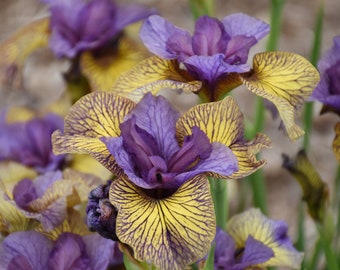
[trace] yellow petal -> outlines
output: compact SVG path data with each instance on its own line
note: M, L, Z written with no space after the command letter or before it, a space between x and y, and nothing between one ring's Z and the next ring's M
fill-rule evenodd
M17 231L21 231L30 230L37 226L38 225L37 221L27 218L17 207L13 201L6 200L4 199L4 195L1 191L0 194L0 232L2 235L6 235Z
M99 139L102 137L116 137L120 135L120 130L119 125L124 121L124 117L135 107L135 103L128 99L118 96L113 93L101 92L95 92L85 96L72 106L68 114L65 119L64 126L64 133L58 130L52 134L52 139L53 149L55 154L72 153L90 154L114 174L121 173L119 168L117 167L114 159L107 149L105 144Z
M1 44L0 45L0 81L2 82L13 83L9 81L9 73L12 68L15 73L14 75L20 76L20 72L18 72L18 69L21 69L27 57L34 51L40 47L44 47L47 46L49 35L49 18L44 18L26 25L15 33ZM19 85L20 78L10 78L10 80L16 80L13 82Z
M179 119L176 126L178 142L183 142L184 137L191 134L191 128L195 126L199 127L207 135L211 142L218 142L227 146L233 151L238 160L239 171L228 177L234 179L244 177L252 173L256 170L263 166L267 162L264 160L257 160L255 155L264 147L270 147L270 141L265 134L257 134L253 140L249 141L244 140L244 135L243 116L238 106L232 97L229 96L221 101L202 104L196 106L192 108Z
M213 202L211 198L209 184L206 177L201 175L194 178L186 182L172 195L163 199L156 199L148 197L142 190L133 184L127 178L120 178L113 182L110 191L110 201L118 209L118 213L116 225L116 232L120 241L130 246L134 251L134 256L137 260L146 261L162 269L184 269L185 266L194 262L203 257L208 251L215 234L215 222Z
M335 154L336 158L340 164L340 122L338 122L335 126L335 137L332 145L334 154Z
M293 53L285 52L266 52L257 54L253 57L253 70L249 73L241 74L241 78L244 84L254 93L271 101L277 108L282 119L290 140L296 140L305 133L299 126L295 124L295 115L299 114L302 105L307 97L308 98L319 81L319 76L318 72L311 63L301 56Z
M183 90L186 92L195 92L199 90L201 86L201 82L197 81L193 81L187 73L179 68L178 62L174 60L167 60L154 56L142 61L133 67L131 70L124 73L120 76L114 85L111 90L121 95L129 98L135 101L139 101L145 93L150 92L154 95L164 88L179 89Z
M20 181L24 179L25 178L31 179L35 179L37 175L37 174L34 170L23 165L19 163L10 161L2 161L4 162L0 162L0 190L2 190L6 195L9 199L13 199L12 194L13 187Z
M144 47L130 39L123 36L118 43L117 48L112 48L112 50L96 56L94 53L88 52L83 53L80 60L81 69L84 75L86 76L90 83L92 90L101 91L107 91L111 90L114 83L122 73L129 70L136 64L147 57L148 55Z

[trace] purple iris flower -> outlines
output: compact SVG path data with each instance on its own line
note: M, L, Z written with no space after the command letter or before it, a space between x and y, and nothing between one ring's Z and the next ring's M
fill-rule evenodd
M318 63L318 67L320 74L320 81L319 83L313 92L311 97L313 100L317 100L322 103L331 110L336 112L340 115L340 36L334 37L332 48L322 57Z
M192 134L185 137L181 146L176 138L176 124L179 118L179 112L172 108L165 98L161 96L154 97L152 94L148 93L144 97L136 106L132 112L127 116L125 121L120 125L121 133L121 137L103 137L101 140L106 144L108 149L115 159L118 164L133 183L142 188L150 191L149 196L159 197L159 190L162 190L162 197L170 195L179 188L182 184L196 175L209 172L224 175L230 175L238 170L236 157L228 147L220 143L216 142L211 143L208 137L201 129L196 126L192 127Z
M51 15L50 27L51 29L50 46L54 53L59 57L64 57L73 58L83 51L96 49L102 46L111 40L115 40L126 26L130 24L146 18L151 15L155 14L155 10L145 8L139 5L117 5L111 0L91 0L87 2L83 0L44 0L43 2L49 4Z
M113 262L122 262L122 255L117 248L117 244L113 241L103 238L98 235L94 234L83 236L71 233L61 233L57 239L53 242L45 236L35 231L27 231L23 232L18 232L11 234L5 238L0 247L0 258L2 269L11 270L43 270L47 269L56 270L60 269L67 270L83 269L92 270L103 270L107 269L108 265Z
M63 128L63 119L57 115L53 114L48 114L41 118L34 118L26 122L6 123L6 116L4 110L0 116L0 161L16 161L34 169L39 173L43 173L61 168L64 162L65 155L54 155L52 151L51 139L51 135L55 130Z
M204 16L198 19L195 25L195 30L193 36L185 30L175 26L163 18L157 15L151 16L144 22L140 32L140 37L148 49L153 53L165 59L176 59L185 66L188 71L194 78L207 83L213 87L216 82L221 76L232 72L243 73L250 70L250 66L246 63L250 48L268 33L270 29L268 24L244 14L238 13L226 17L221 21L215 18Z
M241 270L267 262L271 258L275 256L273 250L260 241L249 235L245 243L244 247L237 248L234 240L231 236L219 228L217 228L215 239L215 246L214 265L216 270Z

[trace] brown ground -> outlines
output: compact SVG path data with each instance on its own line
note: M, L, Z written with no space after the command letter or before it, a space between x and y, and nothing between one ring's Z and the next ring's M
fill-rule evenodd
M302 140L292 143L277 128L279 124L278 120L273 121L268 114L265 131L273 141L273 148L263 152L263 157L268 160L265 171L268 193L269 209L271 218L286 220L290 227L290 234L295 238L297 207L301 197L300 188L290 175L281 166L281 152L293 156L301 146ZM30 65L24 70L27 77L27 88L25 92L18 90L9 92L1 88L1 96L0 105L33 103L39 106L45 104L59 95L64 87L60 74L60 69L64 70L68 66L60 60L46 65L46 60L53 59L50 54L43 52L38 54L37 58L30 59ZM282 32L278 49L285 51L291 51L302 55L308 58L310 53L317 8L319 1L314 0L287 0L284 8ZM309 154L311 160L324 180L331 185L334 180L337 165L331 147L333 136L333 127L338 118L333 115L318 116L320 104L315 104L315 111L314 126L311 136L311 148ZM0 0L0 41L20 26L47 13L47 9L36 0ZM237 12L243 12L269 22L270 6L270 0L240 0L236 1L226 0L216 1L216 17L222 18L226 15ZM191 29L193 28L192 17L185 0L138 0L146 5L157 7L162 15L179 26ZM325 16L322 49L324 53L332 44L332 39L335 35L339 35L340 19L339 13L340 9L340 2L336 0L326 0L325 5ZM242 88L235 92L238 101L246 116L251 120L256 97ZM308 242L312 244L315 238L313 223L308 218L306 222ZM183 98L179 99L175 94L171 97L185 107L191 106L194 102L192 98L187 98L188 104L183 103ZM265 40L253 49L253 53L264 50L265 46ZM236 198L238 196L237 191L231 195ZM33 71L30 67L34 67Z

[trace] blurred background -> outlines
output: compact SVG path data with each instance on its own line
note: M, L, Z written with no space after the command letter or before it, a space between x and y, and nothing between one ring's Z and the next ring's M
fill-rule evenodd
M273 120L268 112L266 116L265 133L273 140L273 148L263 151L262 155L268 162L264 169L266 179L269 210L269 217L276 219L282 219L288 221L291 237L296 238L297 209L302 196L300 187L288 172L281 167L282 161L281 153L284 153L293 158L302 145L301 139L293 143L278 129L280 123L279 119ZM65 89L61 73L67 69L67 63L62 60L56 60L48 50L39 50L30 57L24 71L25 89L7 89L1 86L0 93L0 106L17 105L45 106L60 96ZM278 50L295 52L309 59L313 38L313 31L319 1L313 0L285 0L282 22L282 27ZM315 166L322 178L331 186L334 181L337 165L332 149L332 143L334 136L333 128L339 117L331 114L319 115L321 104L316 103L314 107L314 116L313 129L310 135L311 139L311 147L308 154L311 161ZM37 0L0 0L0 42L20 27L36 19L48 15L48 9ZM229 14L240 12L259 18L268 23L270 22L270 0L216 0L215 16L220 19ZM155 7L159 10L160 14L178 26L189 29L193 29L194 25L188 2L184 0L150 0L122 1L116 2L139 2L150 7ZM333 37L340 34L340 0L324 0L325 12L322 39L322 53L332 47ZM244 88L240 87L233 92L246 118L251 121L254 114L255 96ZM182 96L175 93L168 95L183 111L196 103L195 96ZM313 222L307 218L306 223L308 242L313 243L316 237ZM253 48L251 55L266 49L266 38ZM233 208L233 202L239 195L237 187L230 189ZM249 204L251 204L251 193L249 193Z

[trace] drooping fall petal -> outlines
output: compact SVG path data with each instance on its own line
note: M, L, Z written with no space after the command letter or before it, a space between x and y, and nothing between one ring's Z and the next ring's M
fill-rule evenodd
M210 192L209 184L205 176L197 176L182 185L175 193L168 197L158 200L153 199L145 195L145 193L127 179L123 178L118 179L112 184L110 192L110 202L117 207L118 211L116 232L119 239L124 243L128 244L134 251L134 257L138 260L147 261L161 269L182 269L187 265L192 263L203 257L208 252L215 233L215 225L214 210Z
M250 73L240 74L242 81L252 92L271 101L277 108L286 130L290 139L294 141L305 133L295 122L295 117L300 111L301 107L306 99L310 96L319 79L318 71L313 66L313 65L304 58L296 54L287 52L263 52L255 55L253 59L253 69Z

